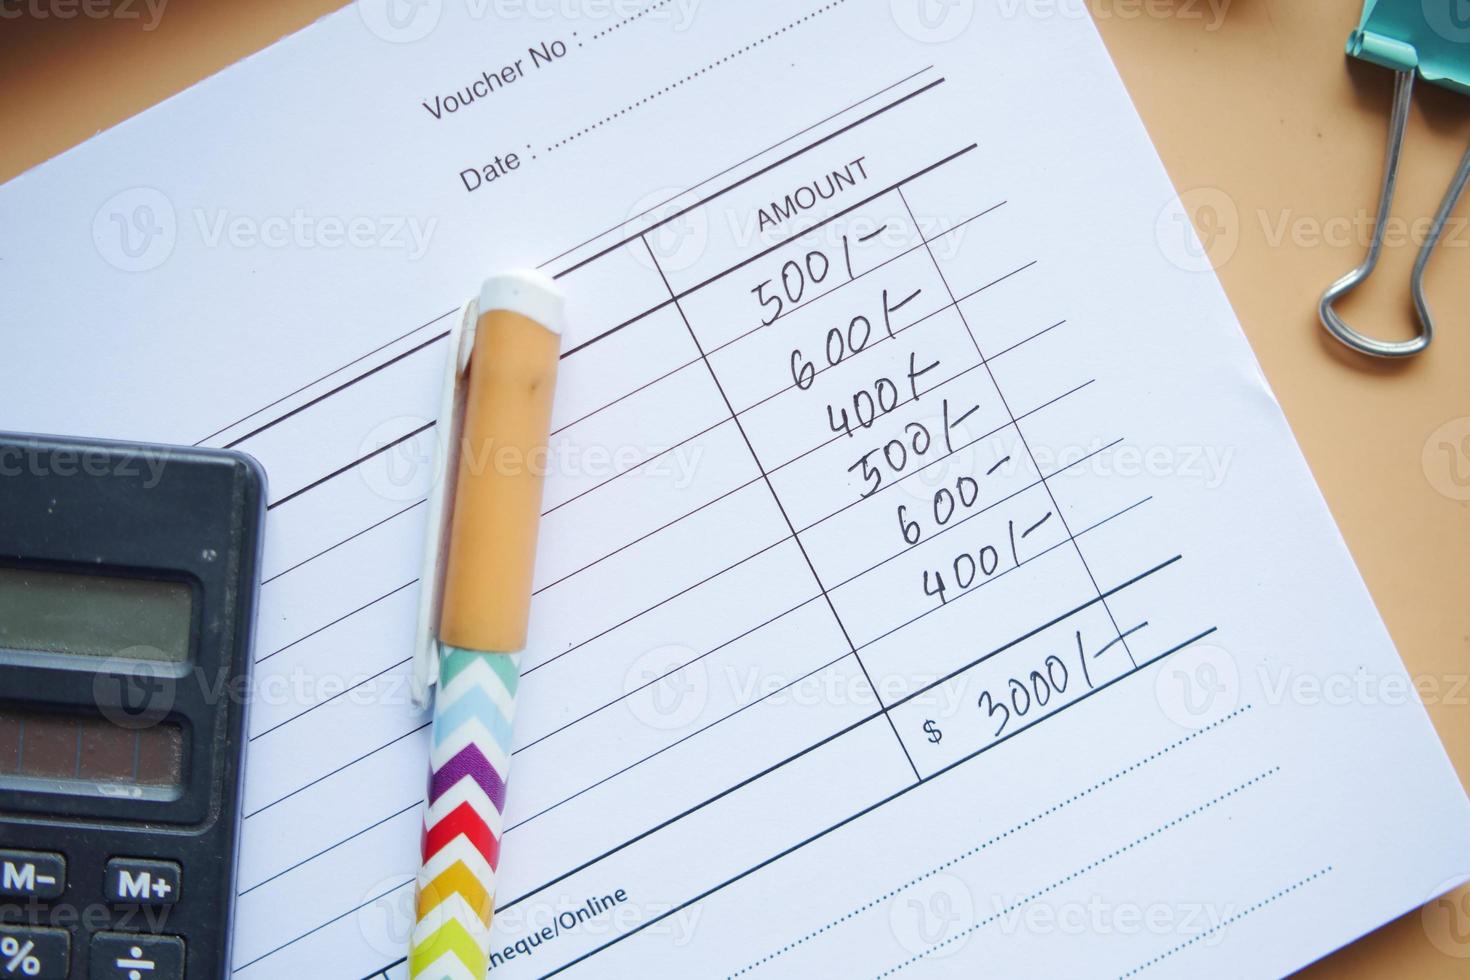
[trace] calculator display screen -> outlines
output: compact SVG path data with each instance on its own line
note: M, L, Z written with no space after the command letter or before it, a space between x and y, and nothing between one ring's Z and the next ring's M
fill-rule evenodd
M0 567L0 649L67 656L112 657L180 664L189 658L193 591L185 582Z
M131 799L170 799L176 797L184 784L183 733L179 725L163 722L136 727L118 725L100 714L78 714L0 704L0 789L18 789Z

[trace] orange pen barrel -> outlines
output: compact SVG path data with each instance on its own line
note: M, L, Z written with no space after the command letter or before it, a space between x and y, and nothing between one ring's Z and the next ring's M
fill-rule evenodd
M482 289L476 331L469 363L449 540L445 564L439 638L445 644L470 650L512 652L525 648L543 486L549 458L548 447L553 396L560 349L562 302L558 288L545 276L520 271L490 278Z

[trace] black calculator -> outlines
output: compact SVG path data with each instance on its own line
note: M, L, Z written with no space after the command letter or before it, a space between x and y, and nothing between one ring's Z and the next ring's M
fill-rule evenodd
M265 512L265 480L259 465L243 454L213 450L0 434L0 980L219 980L229 975L249 670Z

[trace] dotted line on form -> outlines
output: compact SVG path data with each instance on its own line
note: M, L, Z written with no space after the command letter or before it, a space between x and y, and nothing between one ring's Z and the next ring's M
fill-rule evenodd
M752 50L798 26L847 2L847 0L832 0L827 4L748 44L623 108L605 117L577 132L547 147L546 152L551 152L566 145L710 71Z
M1308 876L1237 913L1223 920L1215 926L1205 931L1151 959L1122 975L1118 980L1126 980L1186 948L1218 932L1251 914L1332 871L1334 866L1329 865L1324 868Z
M1058 888L1211 808L1280 771L1277 766L1190 810L1144 835L1021 899L998 912L980 921L879 974L876 980L882 980L917 962L926 956L967 936L992 922L1029 904L1038 898Z
M1173 742L1117 772L961 854L896 887L822 927L807 934L730 975L731 980L753 970L929 878L974 855L1087 796L1250 710L1253 706L1248 703L1198 730Z

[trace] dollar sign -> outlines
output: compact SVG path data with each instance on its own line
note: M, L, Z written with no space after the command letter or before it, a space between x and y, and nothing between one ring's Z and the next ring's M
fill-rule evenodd
M926 720L923 725L923 729L931 743L937 744L943 739L943 734L940 728L936 722L932 720Z

